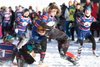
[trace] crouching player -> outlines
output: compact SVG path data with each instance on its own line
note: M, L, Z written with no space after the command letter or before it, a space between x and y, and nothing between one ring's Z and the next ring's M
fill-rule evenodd
M85 15L84 16L79 18L78 21L79 29L78 33L78 37L80 44L80 46L78 50L78 56L80 59L80 56L82 49L81 49L83 45L83 40L87 38L92 42L92 50L94 55L97 55L95 53L96 47L96 43L94 38L91 33L90 28L90 27L93 21L94 23L96 21L94 17L91 16L91 8L89 7L88 6L85 10Z
M40 26L38 28L36 27L33 28L32 33L32 38L38 50L38 53L40 53L40 60L39 64L43 63L43 59L44 60L47 47L47 37L45 36L46 32L46 29Z
M35 58L35 53L40 53L40 63L38 64L42 64L44 59L47 45L47 40L45 36L46 32L46 30L40 26L41 27L36 28L38 29L34 28L33 29L32 33L33 31L32 36L30 39L26 44L22 46L23 47L19 49L18 56L17 55L18 62L18 66L21 67L27 67L27 65L30 65L34 63L35 61L34 56Z

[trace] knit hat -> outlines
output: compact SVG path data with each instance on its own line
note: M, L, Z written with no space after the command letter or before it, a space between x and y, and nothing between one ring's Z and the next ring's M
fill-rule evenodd
M90 6L89 6L84 9L90 11L92 10Z

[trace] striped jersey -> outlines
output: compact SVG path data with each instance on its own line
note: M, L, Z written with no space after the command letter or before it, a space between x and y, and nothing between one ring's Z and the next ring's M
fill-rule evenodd
M96 21L97 20L93 17L92 16L88 18L84 16L79 18L78 18L77 22L78 20L79 29L83 31L89 31L92 23Z
M41 20L37 20L35 26L38 27L39 26L41 22L46 23L46 24L52 21L55 21L53 22L57 21L55 17L52 17L48 15L50 14L46 13L42 15L40 19Z
M32 22L30 18L28 16L28 18L21 16L17 18L16 21L17 25L17 29L21 31L26 31L26 29L29 23L30 25Z
M5 43L0 43L0 60L12 60L14 52L18 51L17 50L15 46L16 45L14 45L10 43L4 42Z

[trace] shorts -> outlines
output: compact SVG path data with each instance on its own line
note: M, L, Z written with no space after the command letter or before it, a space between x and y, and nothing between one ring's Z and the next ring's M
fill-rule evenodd
M83 41L84 40L87 38L88 38L92 35L91 32L92 31L85 31L79 30L78 39Z
M22 38L25 37L27 36L25 34L27 33L23 31L18 31L17 36Z

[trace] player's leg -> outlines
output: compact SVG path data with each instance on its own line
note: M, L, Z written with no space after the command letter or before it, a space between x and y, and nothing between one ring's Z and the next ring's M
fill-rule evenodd
M58 47L59 53L61 57L65 56L66 53L69 47L69 43L66 36L62 37L62 38L57 40L58 44Z
M40 60L39 64L43 63L43 61L45 57L47 46L47 38L43 38L45 39L41 42L40 46L41 44L41 49L40 56Z
M92 49L94 55L95 53L96 47L96 43L94 37L92 35L88 37L89 39L92 43Z
M83 43L84 37L85 39L86 32L82 31L79 31L79 35L78 33L79 37L78 38L80 45L78 49L78 57L79 59L81 54Z
M79 45L78 52L78 58L80 58L82 50L83 42L83 40L79 39L80 47Z

